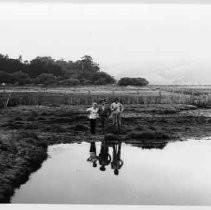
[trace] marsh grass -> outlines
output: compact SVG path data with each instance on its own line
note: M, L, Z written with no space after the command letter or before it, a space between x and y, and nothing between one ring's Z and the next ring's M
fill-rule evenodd
M86 94L65 94L59 93L61 94L55 93L30 93L24 92L26 93L13 93L7 106L26 105L48 105L52 106L61 105L90 105L94 102L99 102L102 98L106 99L109 103L113 102L115 98L118 98L122 103L127 104L146 104L144 105L151 104L186 104L201 105L206 105L210 104L211 100L204 100L202 97L182 94L176 94L172 92L168 94L164 94L156 95L142 95L141 92L137 95L131 94L131 95L126 92L113 96L112 94L106 94L100 93L94 95Z
M109 133L104 136L104 141L119 141L121 139L120 136L112 133Z
M27 181L31 172L36 171L40 167L42 163L47 157L47 142L43 141L38 137L37 133L30 131L19 131L18 133L16 132L12 135L6 134L3 138L1 135L0 142L0 166L1 170L0 183L0 203L8 203L12 194L14 193L14 189L18 187L23 183Z
M126 139L130 139L143 140L151 140L155 139L162 140L167 140L172 138L173 137L165 132L161 131L146 130L148 131L133 131L129 133L126 137Z

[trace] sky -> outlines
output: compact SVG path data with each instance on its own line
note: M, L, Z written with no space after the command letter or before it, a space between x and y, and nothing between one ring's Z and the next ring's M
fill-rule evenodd
M16 58L21 54L24 60L29 60L38 56L50 56L56 59L62 58L66 60L78 60L84 55L91 55L96 62L100 65L102 71L106 71L117 78L124 76L133 77L144 77L149 80L151 84L211 84L211 4L148 4L126 3L122 4L118 3L103 3L99 4L95 3L72 3L52 1L43 3L39 2L35 3L0 2L0 53Z

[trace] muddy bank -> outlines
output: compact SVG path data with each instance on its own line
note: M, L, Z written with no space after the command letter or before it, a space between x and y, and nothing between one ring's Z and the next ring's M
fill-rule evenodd
M39 168L41 164L47 157L47 146L53 144L79 142L85 141L89 142L94 140L99 141L104 139L99 123L97 125L97 135L91 136L89 130L89 122L85 111L86 106L61 106L57 107L43 106L21 106L0 111L0 170L0 202L8 203L14 191L18 186L26 181L31 173ZM147 149L153 148L162 149L170 141L192 138L211 136L211 111L207 109L198 109L194 106L178 105L131 105L126 107L123 117L123 125L119 134L116 128L111 127L111 119L108 126L105 138L107 141L120 140L133 145Z
M39 139L36 134L32 133L24 132L16 133L18 132L7 132L1 131L0 144L0 172L0 202L5 203L9 202L11 195L13 195L15 189L28 180L29 175L40 167L42 163L47 157L47 144Z

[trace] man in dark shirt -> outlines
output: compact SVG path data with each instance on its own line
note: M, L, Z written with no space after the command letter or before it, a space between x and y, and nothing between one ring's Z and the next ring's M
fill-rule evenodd
M101 100L100 103L98 112L100 119L103 135L105 133L105 129L106 129L109 117L111 113L111 111L110 107L107 103L105 99Z

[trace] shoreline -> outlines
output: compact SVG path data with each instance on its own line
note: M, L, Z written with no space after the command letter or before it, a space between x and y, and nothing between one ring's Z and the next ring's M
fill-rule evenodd
M122 129L120 135L110 126L105 137L101 133L100 124L97 125L97 135L93 136L89 135L89 122L85 111L85 106L60 106L56 107L44 106L19 106L6 109L0 112L0 131L1 135L0 140L0 166L1 170L0 175L0 203L9 203L15 189L27 181L31 173L39 169L43 162L47 157L47 146L55 144L80 142L101 141L105 138L109 141L116 140L120 140L128 144L141 147L147 149L162 149L168 142L197 137L206 137L211 136L211 117L209 114L210 110L204 109L198 109L194 107L183 105L178 106L154 105L149 106L139 105L128 105L125 110Z

